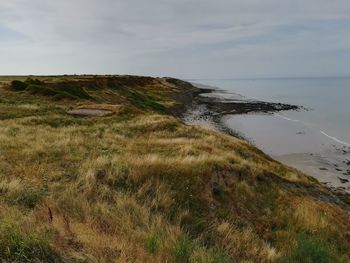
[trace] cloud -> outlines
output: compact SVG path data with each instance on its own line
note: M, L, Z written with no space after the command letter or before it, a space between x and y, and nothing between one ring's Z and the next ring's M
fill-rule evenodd
M148 1L136 0L64 0L58 1L36 0L14 0L0 2L0 55L10 62L0 66L0 74L27 74L31 73L44 74L75 73L128 73L154 75L171 75L181 77L222 77L268 75L272 76L289 75L327 74L348 75L347 61L350 38L350 2L343 0L296 0L292 1L282 0L152 0ZM326 63L324 58L334 61L332 69L324 65L315 68L315 61Z
M4 43L5 42L12 42L16 41L25 40L26 38L24 35L20 33L10 29L4 26L1 26L0 24L0 41Z

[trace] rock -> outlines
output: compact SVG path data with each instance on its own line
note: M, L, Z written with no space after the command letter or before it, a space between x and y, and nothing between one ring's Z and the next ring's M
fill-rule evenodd
M341 182L342 183L346 183L350 181L347 179L342 178L338 177L338 178Z
M215 195L219 195L221 192L221 188L219 184L215 182L212 184L212 193Z
M317 198L320 200L324 202L335 204L338 204L340 201L338 197L331 195L321 195ZM337 192L337 190L335 189L332 190L335 192Z
M105 170L98 170L95 175L97 180L102 180L107 174Z
M210 205L209 203L209 209L214 210L215 210L216 206L215 205L211 203Z

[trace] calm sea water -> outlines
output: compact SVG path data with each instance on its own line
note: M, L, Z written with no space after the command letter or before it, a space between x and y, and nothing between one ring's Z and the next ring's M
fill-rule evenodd
M200 80L198 82L212 86L231 92L237 93L246 97L261 100L275 102L280 102L300 105L310 109L309 111L293 112L288 112L282 113L285 117L303 122L315 130L321 131L324 136L328 136L335 140L341 141L350 146L350 78L309 78L307 79L265 79L243 80Z
M214 96L223 96L229 98L240 98L239 94L247 99L251 99L300 105L309 110L289 111L272 114L261 114L229 115L225 117L224 121L228 127L237 132L264 151L280 161L299 169L325 183L331 187L340 188L350 193L350 78L317 78L313 79L266 79L244 80L197 80L193 82L215 87L225 92L218 91Z

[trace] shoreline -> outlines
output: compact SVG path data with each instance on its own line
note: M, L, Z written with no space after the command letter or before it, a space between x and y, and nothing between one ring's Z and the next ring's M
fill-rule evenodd
M251 100L244 98L238 94L232 94L205 85L192 83L198 90L193 96L192 103L186 103L187 110L180 114L180 118L184 123L192 125L198 125L203 127L220 131L245 141L261 150L241 132L240 133L229 127L225 120L229 116L240 116L252 114L271 115L283 111L291 111L308 110L302 106L279 103ZM293 167L318 180L323 185L337 195L346 196L350 196L349 187L347 188L344 186L350 182L329 170L340 171L337 164L326 163L320 156L307 153L301 153L299 154L287 154L279 156L268 154L275 160L289 166ZM224 93L234 95L233 99L219 96ZM305 156L309 158L306 161Z
M237 115L258 113L267 114L272 114L277 112L293 110L298 111L307 109L302 106L281 103L267 102L255 100L251 100L244 98L238 94L233 94L240 97L228 98L220 97L214 93L230 94L222 90L213 88L209 86L195 83L197 84L190 83L196 88L196 92L192 92L192 99L190 103L185 102L186 110L176 114L178 117L186 123L195 124L200 124L203 126L221 131L249 142L243 135L234 131L225 124L224 117L230 115Z
M335 261L350 259L349 228L350 196L336 194L313 178L275 160L257 148L223 132L186 124L179 118L199 107L197 115L210 111L209 106L215 108L207 118L214 126L225 125L219 122L229 107L215 100L207 107L209 98L202 102L201 97L214 95L183 81L137 76L97 76L93 77L71 76L63 78L59 77L50 79L38 78L12 82L0 87L1 151L0 159L2 220L0 226L5 234L0 239L3 244L1 260L23 262L27 260L46 262L55 259L59 261L184 262L196 261L217 262L247 261L254 262L294 262L302 247L304 258L315 257L315 250ZM242 105L232 98L230 106L240 111L249 109L255 111L254 104ZM103 116L76 116L69 113L90 114L96 110L103 110L114 113ZM282 106L263 104L263 108L273 110ZM34 255L28 248L28 244L36 249ZM32 82L41 84L32 86ZM12 253L20 250L24 253Z

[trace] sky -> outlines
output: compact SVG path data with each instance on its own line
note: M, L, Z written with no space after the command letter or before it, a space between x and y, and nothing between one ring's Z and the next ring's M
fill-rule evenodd
M35 74L45 75L62 74L129 74L159 76L170 76L187 79L291 77L350 76L350 0L344 0L101 0L0 0L0 75Z

